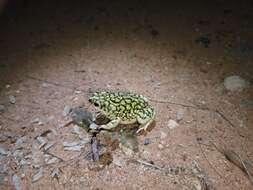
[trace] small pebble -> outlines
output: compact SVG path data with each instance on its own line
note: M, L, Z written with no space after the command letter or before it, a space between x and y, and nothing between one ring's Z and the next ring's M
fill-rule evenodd
M44 82L42 84L43 89L44 88L50 87L49 86L49 84Z
M51 177L54 178L59 178L60 170L57 168L53 169L53 170L51 174Z
M11 104L15 104L16 103L16 99L15 96L11 95L9 97L9 101Z
M9 152L4 149L5 148L0 147L0 155L4 155L4 156L8 155Z
M227 77L224 80L224 85L227 90L232 91L237 91L241 92L242 91L250 85L250 83L244 79L239 76L235 75Z
M15 174L12 176L12 182L16 190L21 190L22 189L21 185L21 181L20 177Z
M150 138L146 138L145 140L144 138L144 145L148 145L151 144L151 139Z
M168 125L167 126L171 129L173 129L177 127L178 125L178 123L177 122L173 120L169 120Z
M71 111L71 107L69 106L65 106L62 114L65 118Z
M179 109L176 114L176 119L178 122L182 120L184 115L184 110L183 109Z
M115 155L113 155L113 162L116 166L121 167L122 167L126 164L124 160L122 160L124 159Z
M4 113L6 110L5 106L0 104L0 113Z
M31 121L32 124L36 124L40 125L40 126L44 124L44 122L41 122L43 121L39 118L36 118Z
M41 167L38 171L32 178L32 182L36 182L37 181L41 178L43 177L43 168Z
M166 133L162 131L161 130L160 137L162 139L166 139L167 137L167 133Z
M159 149L163 149L165 147L161 144L159 144L158 147Z

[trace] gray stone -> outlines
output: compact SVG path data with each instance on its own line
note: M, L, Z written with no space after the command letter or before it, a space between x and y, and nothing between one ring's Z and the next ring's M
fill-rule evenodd
M4 148L0 147L0 155L1 155L5 156L9 154L9 151L6 151Z
M57 168L54 168L51 174L51 177L54 178L59 178L60 172L61 171Z
M8 168L6 164L0 164L0 173L4 173L7 172Z
M0 114L5 112L6 110L5 106L0 104Z
M19 146L23 144L24 142L25 144L26 138L25 136L22 137L18 138L15 143L15 146Z
M32 182L36 182L37 181L43 177L43 167L41 167L41 169L40 167L38 171L32 178Z
M166 139L168 135L166 135L168 134L162 131L160 133L160 138L162 139Z
M20 177L15 174L12 176L12 182L16 190L21 190L22 188L21 184L21 180Z
M126 161L121 157L114 155L113 156L113 162L116 166L120 167L124 167L122 166L126 165Z
M148 145L151 144L151 139L149 138L145 138L144 141L144 145Z
M171 129L173 129L177 127L178 125L179 124L175 121L170 119L168 122L168 125L167 126Z
M36 118L32 120L31 121L32 124L37 124L41 126L42 125L44 125L44 123L40 118Z
M238 92L242 91L250 85L250 83L244 79L239 76L235 75L231 75L233 76L226 77L224 80L224 85L227 90L232 91L240 91Z
M69 106L65 106L62 114L65 118L71 111L71 107Z
M22 159L24 155L23 151L22 151L18 149L14 151L12 155L13 155L13 157L17 160L21 160Z
M251 109L253 109L253 100L244 99L246 100L242 100L240 103L240 106L244 108Z
M16 99L15 96L11 95L9 97L9 101L11 104L15 104L16 103Z
M181 121L183 119L184 115L184 110L183 109L179 109L176 113L176 119L177 121Z

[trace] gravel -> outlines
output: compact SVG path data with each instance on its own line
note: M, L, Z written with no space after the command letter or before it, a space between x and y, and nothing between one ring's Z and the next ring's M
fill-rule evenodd
M244 79L239 76L235 75L231 75L233 76L226 77L224 80L224 85L227 90L232 91L237 91L241 92L242 91L249 86L250 83Z
M171 119L168 121L168 125L167 126L171 129L173 129L177 127L178 125L179 124L175 121Z
M0 104L0 114L5 112L6 111L6 107L4 105Z
M9 97L9 101L11 104L15 104L16 103L16 99L15 96L11 95Z
M36 182L37 181L43 177L43 167L41 167L41 169L40 167L38 171L32 178L32 182Z
M62 114L65 118L71 111L71 107L67 105L68 106L65 106L63 111Z
M16 190L21 190L22 189L21 185L21 181L20 177L15 174L12 176L12 182Z

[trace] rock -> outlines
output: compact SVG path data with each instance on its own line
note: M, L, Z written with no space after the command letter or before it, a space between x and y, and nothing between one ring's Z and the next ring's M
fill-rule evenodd
M235 75L231 75L233 76L226 77L224 80L224 85L227 90L232 91L240 91L238 92L242 91L249 86L250 83L244 79L239 76Z
M151 139L149 138L145 138L144 141L145 142L142 144L147 145L151 144Z
M151 153L149 151L145 150L144 150L142 154L142 157L146 160L150 160L151 156Z
M83 127L85 127L86 125L87 128L93 123L94 119L91 113L86 110L86 109L79 107L77 108L73 108L71 111L71 117L76 125Z
M20 177L15 174L12 176L12 182L16 190L21 190L22 188L21 184L21 180Z
M126 164L125 160L122 159L124 158L114 155L113 156L113 162L116 166L121 167L122 167Z
M3 134L0 134L0 142L4 142L9 138Z
M158 147L159 149L163 149L165 147L161 144L159 144Z
M195 42L202 45L206 48L208 48L211 42L209 38L206 36L202 36L200 37L196 39L195 38Z
M9 151L6 151L4 148L0 147L0 155L5 156L7 156L9 153Z
M5 106L0 104L0 114L5 112L6 110Z
M24 152L21 150L18 149L14 151L13 154L12 154L15 159L20 161L23 157L24 156Z
M7 165L5 164L0 164L0 173L6 173L8 169Z
M175 121L170 119L168 122L168 125L167 126L171 129L176 128L179 124Z
M166 139L167 137L167 133L166 133L162 131L161 130L160 137L162 139Z
M46 88L50 86L48 83L44 82L42 84L43 89L44 88Z
M16 99L15 96L11 95L9 97L9 101L11 104L15 104L16 103Z
M71 107L67 105L68 106L65 106L63 111L62 114L65 118L71 111Z
M79 90L75 90L74 93L74 94L78 95L76 94L81 94L83 92Z
M43 163L44 159L44 154L43 152L39 150L39 145L36 144L38 143L33 143L32 147L32 151L31 158L33 167L38 168L39 168L42 163ZM25 158L27 158L26 155Z
M26 139L26 137L24 136L19 138L18 138L15 143L15 146L18 146L16 147L20 146L25 143Z
M54 168L51 174L51 177L54 178L58 179L60 174L60 172L59 168Z
M39 126L44 125L44 123L40 118L36 118L32 120L31 123L34 124L38 124Z
M43 177L43 167L41 167L38 171L32 178L32 182L36 182L37 181L41 178Z
M190 189L195 190L202 190L202 186L199 180L196 179L191 181L191 186L192 188Z
M241 101L240 104L241 107L249 109L253 109L253 100L252 100L245 99Z
M81 135L80 129L81 128L75 125L73 128L72 133L79 135Z
M124 153L125 155L129 156L133 156L134 152L133 150L125 146L121 146L123 145L121 144L119 145L121 149Z
M176 113L176 118L177 122L181 121L183 119L184 115L184 110L183 109L179 109Z

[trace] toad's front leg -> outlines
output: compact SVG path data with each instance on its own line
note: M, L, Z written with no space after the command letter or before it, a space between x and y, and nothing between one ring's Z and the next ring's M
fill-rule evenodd
M137 118L138 123L140 124L139 128L136 133L141 133L139 132L143 130L146 131L147 129L154 120L153 118L145 120L141 119L142 118Z
M115 118L117 119L112 120L107 124L99 126L99 130L100 129L110 130L118 126L121 120L120 118Z

